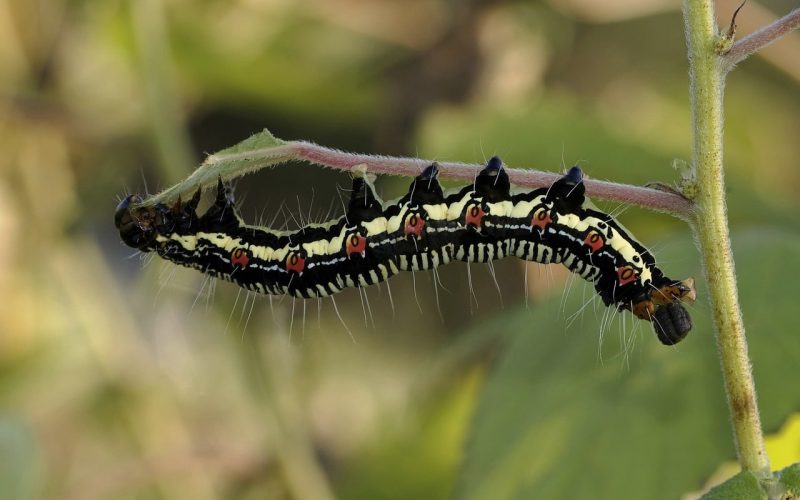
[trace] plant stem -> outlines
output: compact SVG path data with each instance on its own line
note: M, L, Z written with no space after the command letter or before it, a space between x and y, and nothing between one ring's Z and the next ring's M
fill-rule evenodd
M738 295L727 219L723 165L723 106L724 74L721 61L715 50L719 39L712 0L684 0L685 27L689 52L693 138L693 165L697 182L696 217L693 223L708 284L718 348L739 461L743 469L767 478L770 473L769 462L765 449Z
M734 44L730 50L722 56L725 71L732 69L737 64L767 45L773 42L791 31L800 27L800 8L794 10L785 16L747 36Z
M361 155L334 150L311 143L298 141L286 143L292 148L295 158L334 168L349 167L359 163L366 163L370 172L415 176L432 161L427 160ZM677 193L630 185L589 179L584 179L587 195L594 197L631 204L671 214L686 220L690 217L693 206L691 202ZM505 168L513 184L523 187L548 187L560 178L562 174L525 169ZM481 166L450 162L439 162L442 177L473 182Z
M369 172L375 174L417 176L425 166L432 164L431 160L352 153L325 147L305 141L284 141L269 135L271 144L267 147L258 147L232 153L217 153L209 156L200 167L187 178L166 190L143 201L143 205L151 206L157 203L167 203L181 196L188 197L199 188L215 187L218 179L228 180L294 159L339 170L349 171L353 166L366 163ZM670 214L685 220L690 221L694 206L692 202L676 192L583 178L588 196L635 205ZM560 174L526 169L506 168L512 182L518 186L532 188L549 186L559 178ZM478 165L443 161L439 163L441 177L472 182L482 167Z

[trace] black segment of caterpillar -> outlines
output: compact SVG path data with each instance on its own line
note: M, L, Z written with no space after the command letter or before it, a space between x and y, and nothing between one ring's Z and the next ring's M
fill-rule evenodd
M125 244L146 252L154 251L167 260L234 283L249 290L267 294L287 294L302 298L325 297L349 287L364 287L383 281L400 272L434 269L455 260L483 263L510 256L542 263L560 263L592 283L605 305L631 311L639 318L652 322L660 342L671 346L684 338L693 325L682 303L695 300L694 280L676 281L666 277L656 265L654 257L609 215L586 206L582 169L574 167L549 187L514 193L500 158L491 158L472 184L445 194L437 178L439 170L434 162L412 181L406 196L384 205L378 197L363 165L354 167L351 196L344 215L326 224L311 224L292 231L279 231L245 224L239 216L230 191L219 180L214 204L200 217L196 212L200 197L200 190L187 202L178 201L173 205L137 206L142 200L136 195L127 196L116 208L115 223Z

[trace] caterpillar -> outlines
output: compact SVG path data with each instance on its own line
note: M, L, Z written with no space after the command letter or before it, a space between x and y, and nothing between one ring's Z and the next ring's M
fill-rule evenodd
M307 225L294 231L280 231L244 224L237 211L231 191L219 179L213 204L200 217L196 211L202 194L199 189L189 201L145 206L138 195L126 196L115 209L115 224L125 245L147 252L154 251L164 259L234 283L249 290L269 294L308 298L332 295L350 287L364 287L379 283L402 271L431 270L455 260L484 263L510 256L542 263L560 263L592 284L605 305L632 312L638 318L652 322L659 341L670 346L682 340L692 328L691 318L681 302L692 302L696 297L693 279L672 280L657 267L654 256L609 215L587 206L582 170L575 166L549 187L525 191L513 190L500 158L492 157L472 184L445 194L438 180L439 168L436 162L428 166L411 182L407 195L385 204L378 197L364 165L354 168L351 196L344 215L328 223Z

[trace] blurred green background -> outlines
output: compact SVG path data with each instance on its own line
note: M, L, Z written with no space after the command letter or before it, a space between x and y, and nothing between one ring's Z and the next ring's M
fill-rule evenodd
M155 191L182 179L207 155L266 127L283 139L305 139L345 150L477 162L497 153L510 165L556 171L578 162L590 177L632 183L676 180L671 161L691 157L686 54L678 2L663 0L554 0L538 2L427 0L1 0L0 5L0 476L0 499L198 499L679 498L732 471L734 452L702 282L691 337L672 349L659 345L649 326L609 312L593 298L593 290L558 268L527 266L515 260L495 262L496 287L488 266L453 264L441 270L439 286L428 273L392 279L393 308L385 286L337 295L341 321L329 301L266 300L132 251L120 242L112 223L113 208L124 193ZM800 35L795 33L743 64L729 77L726 101L726 169L737 268L760 405L775 469L800 460L800 421L789 417L800 408L800 343L795 315L800 275L800 168ZM298 221L336 215L349 177L298 163L248 176L235 186L245 219L295 227ZM687 226L666 216L604 203L655 252L668 276L702 276ZM744 34L796 6L791 0L748 2L737 21ZM386 199L404 194L409 179L380 178L377 185ZM726 26L734 3L720 2L719 21ZM468 293L468 270L477 298Z

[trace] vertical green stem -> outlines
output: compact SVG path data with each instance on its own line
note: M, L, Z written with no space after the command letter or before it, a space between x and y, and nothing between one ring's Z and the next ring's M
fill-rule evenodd
M165 17L165 6L163 0L135 0L130 3L134 33L142 69L147 112L159 156L159 166L164 177L168 179L179 179L186 175L196 163L175 92L175 84L169 59L168 29Z
M766 476L770 474L769 461L765 450L744 329L739 303L727 218L723 166L723 109L724 75L716 49L719 37L715 20L713 0L684 0L684 12L689 53L693 134L693 163L698 187L696 200L697 210L694 225L706 275L716 331L716 337L738 456L742 469Z

